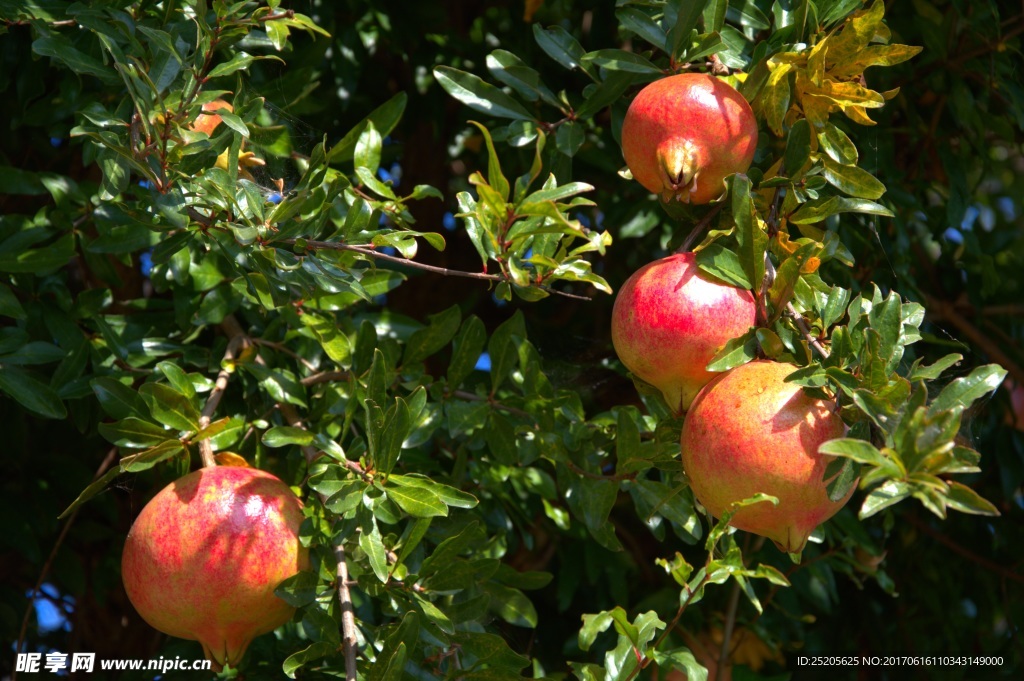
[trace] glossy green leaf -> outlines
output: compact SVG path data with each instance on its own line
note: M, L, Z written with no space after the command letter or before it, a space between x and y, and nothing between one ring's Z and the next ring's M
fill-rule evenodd
M145 402L154 418L161 423L181 431L198 431L199 413L190 400L180 392L165 384L153 383L147 383L140 387L139 394Z
M517 101L499 89L472 74L446 66L436 66L433 73L440 85L453 97L472 109L495 117L525 120L533 120L533 116Z
M66 417L67 413L65 406L56 393L51 387L35 378L27 372L10 365L0 364L0 390L16 401L25 408L34 413L47 418L62 419Z

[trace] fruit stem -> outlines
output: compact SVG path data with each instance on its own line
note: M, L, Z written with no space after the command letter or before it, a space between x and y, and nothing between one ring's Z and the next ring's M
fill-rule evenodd
M693 228L680 247L674 253L679 254L690 252L694 243L704 230L725 206L724 201L717 204L707 212Z

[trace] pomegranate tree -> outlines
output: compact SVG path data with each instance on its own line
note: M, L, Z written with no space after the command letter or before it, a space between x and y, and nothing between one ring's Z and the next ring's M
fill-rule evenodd
M122 577L129 598L142 617L155 628L170 635L200 641L206 655L217 668L237 665L252 639L289 621L294 609L273 593L279 583L308 567L308 553L299 543L298 530L303 518L301 501L281 480L263 470L239 467L218 466L202 468L168 485L145 506L127 536L122 559Z
M612 314L612 338L614 347L622 363L638 377L660 389L670 407L677 413L685 411L703 386L715 377L704 368L726 342L746 332L756 321L755 301L750 291L714 282L700 273L694 253L683 253L669 256L646 265L632 275L618 292Z
M621 138L624 158L635 180L666 201L675 200L692 204L707 204L723 195L725 178L734 173L746 171L752 162L757 145L757 122L747 101L730 85L710 74L686 73L663 78L648 85L633 99L623 122Z
M854 486L840 502L829 501L823 476L831 457L818 454L820 444L845 435L845 425L830 403L807 396L799 385L784 381L796 367L768 360L757 360L733 369L706 386L694 402L685 419L681 439L683 464L696 498L717 518L730 509L730 504L762 493L778 497L778 505L763 502L742 508L731 518L730 525L772 539L782 551L800 552L814 528L835 514L847 501Z

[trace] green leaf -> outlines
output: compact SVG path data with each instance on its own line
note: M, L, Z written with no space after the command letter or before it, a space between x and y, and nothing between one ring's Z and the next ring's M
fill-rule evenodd
M818 453L847 458L859 463L877 466L885 466L888 460L880 451L869 442L862 440L841 438L825 442L819 446Z
M670 56L674 57L679 56L694 30L702 13L707 11L706 4L698 2L690 2L686 0L670 0L666 4L663 22L663 26L668 32L667 41L658 46L666 49ZM706 33L711 33L719 31L721 26L706 29Z
M198 431L199 413L188 398L180 392L165 384L147 383L140 387L139 393L149 408L151 413L156 420L163 424L180 431Z
M488 349L492 364L491 368L492 392L496 392L512 370L518 363L518 350L514 338L525 339L526 335L525 322L522 312L517 310L510 318L497 327L489 340Z
M795 224L809 224L819 222L833 215L848 212L853 212L876 215L887 217L893 217L893 213L882 205L863 199L839 197L830 197L826 199L814 200L806 203L790 216L789 221Z
M472 74L444 65L433 68L433 73L440 85L453 97L474 110L496 117L524 120L533 120L533 116L523 108L521 104L501 90Z
M843 131L831 123L827 123L817 134L819 144L833 161L845 165L857 165L859 158L858 150L855 145Z
M293 607L302 607L311 603L315 600L319 581L315 572L308 570L303 570L283 581L276 587L273 593Z
M890 480L869 493L864 501L858 514L858 519L863 520L897 503L910 496L912 489L905 481Z
M821 158L823 165L823 175L829 183L848 195L865 199L879 199L886 191L885 185L868 172L856 166L840 164L828 156Z
M743 266L743 261L738 254L715 242L696 252L696 262L702 271L723 282L741 288L749 290L753 287Z
M758 345L756 335L756 329L752 328L743 335L727 342L712 359L706 367L708 372L724 372L753 360L757 355Z
M958 482L946 480L949 489L946 495L946 503L948 507L961 512L980 515L996 516L1000 515L998 509L991 503L980 496L976 491Z
M953 380L942 390L929 407L929 415L959 407L965 409L982 397L996 390L1007 374L1006 370L995 364L990 364L975 368L968 376Z
M79 495L56 519L61 520L66 518L80 506L93 497L102 491L116 478L122 473L120 467L113 467L104 474L104 475L87 486Z
M366 168L372 173L377 172L380 164L382 141L382 137L372 122L367 120L365 129L358 137L354 152L354 162L357 166Z
M358 140L371 121L378 132L383 138L391 133L403 115L408 99L407 95L404 91L396 94L386 102L375 109L347 133L338 144L331 148L327 155L327 162L332 163L350 159L354 153Z
M115 71L96 59L75 48L67 38L61 37L42 37L32 42L32 51L41 56L50 57L62 63L76 73L96 77L109 85L119 82Z
M0 271L12 273L28 273L43 274L65 266L74 255L75 250L73 234L68 233L49 245L41 248L28 248L10 249L7 241L0 245Z
M731 202L731 210L736 226L735 234L738 246L738 256L746 278L750 282L759 282L763 280L765 271L765 253L768 243L767 234L760 227L755 217L755 210L751 194L751 182L744 174L732 175L730 192Z
M245 52L238 52L228 61L220 64L215 67L207 74L207 78L211 79L229 75L241 70L246 70L257 58Z
M564 106L542 81L538 72L530 67L517 56L509 51L498 49L491 52L486 59L487 68L496 79L514 89L519 95L532 102L541 99L548 104L560 109Z
M450 388L457 389L472 372L485 347L487 338L483 322L477 316L471 316L464 320L458 333L454 339L451 359L447 374L447 380Z
M415 474L406 475L391 475L388 479L389 484L424 489L434 495L447 505L466 509L473 508L479 503L477 498L471 494L455 488Z
M389 577L388 566L386 551L378 526L376 518L368 512L360 514L363 520L360 524L359 545L366 554L373 572L380 581L386 583Z
M705 4L703 10L703 17L705 32L720 31L724 25L728 7L728 0L708 0Z
M46 418L62 419L67 416L66 408L56 393L51 387L22 370L5 364L0 364L0 389L28 410Z
M625 7L616 11L615 15L620 25L660 49L666 48L667 37L665 31L649 16L640 9L632 7Z
M315 335L324 351L330 359L344 368L350 367L352 349L349 337L339 329L337 323L333 320L311 312L307 310L300 318L303 325L310 329Z
M393 486L389 485L385 489L387 496L393 501L404 511L414 517L423 518L448 515L448 509L438 496L428 489L415 487Z
M402 397L396 397L394 405L390 408L384 417L380 431L375 441L371 443L371 453L376 471L386 474L391 472L398 460L403 442L408 435L412 426L410 413L407 402Z
M805 119L800 119L793 124L788 135L783 164L786 176L793 180L798 180L802 175L802 170L810 157L811 151L810 143L811 127L809 122Z
M330 655L335 652L337 646L328 642L321 641L312 643L312 644L290 655L282 664L282 671L287 677L292 679L296 678L296 673L304 666L309 663Z
M641 74L661 75L662 70L645 58L637 54L617 49L604 49L584 54L582 60L612 71L618 71Z
M261 438L262 443L268 447L274 448L292 445L308 446L313 444L315 434L304 428L288 426L277 426L266 431Z
M90 382L93 391L104 411L110 416L116 419L122 419L132 416L143 416L145 412L145 406L137 393L121 382L109 377L97 377Z
M124 472L139 472L150 468L163 461L186 452L184 445L179 440L167 440L142 452L120 459L120 470Z
M173 433L160 426L133 416L131 416L113 423L98 423L98 429L101 435L113 444L120 447L139 448L151 447L168 440L176 440Z
M410 338L406 345L403 361L403 367L426 359L446 346L452 339L459 327L461 316L459 305L455 304L443 311L429 317L430 322L427 327L417 330Z
M483 591L491 596L490 607L504 621L516 626L531 628L536 627L538 620L537 612L529 598L519 590L492 582L488 582L482 585Z
M190 399L195 398L196 394L195 388L192 381L186 372L173 362L165 360L157 363L156 367L165 377L173 388L181 393Z
M555 26L545 29L538 23L533 23L533 32L535 40L544 52L553 59L567 69L572 70L579 68L593 78L594 74L588 65L582 59L584 51L581 45L562 26Z
M963 356L957 353L953 353L945 356L931 365L927 366L921 366L921 358L916 359L907 376L907 380L914 382L925 380L933 380L938 379L945 370L953 366L961 361Z

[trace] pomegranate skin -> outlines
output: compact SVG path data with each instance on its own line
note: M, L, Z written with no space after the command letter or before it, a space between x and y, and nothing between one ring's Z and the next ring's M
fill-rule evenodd
M629 107L623 123L621 137L624 158L635 180L665 201L677 200L684 203L702 205L718 199L725 191L724 180L728 175L748 170L756 151L758 135L756 119L747 101L730 85L709 74L687 73L663 78L648 85L637 95Z
M618 291L612 314L612 341L617 354L625 366L638 377L660 389L670 407L677 413L685 412L699 391L717 375L705 370L706 365L728 341L745 333L756 321L756 305L753 295L747 290L713 282L700 273L694 253L681 253L649 263L633 274Z
M153 627L172 636L199 641L215 667L237 666L252 639L287 622L295 610L273 592L280 582L309 567L308 551L301 547L297 534L303 517L301 500L278 478L260 469L221 466L202 468L168 485L145 506L127 536L122 558L122 578L129 598L139 613Z
M218 113L212 113L224 108L229 112L233 112L233 106L225 100L219 99L210 102L204 103L201 108L202 112L197 117L191 127L193 131L206 133L208 136L212 136L216 128L220 125L222 118Z
M853 487L843 500L834 503L828 499L823 473L833 457L817 454L821 443L844 436L846 429L840 417L832 411L830 403L807 396L797 384L783 382L796 367L768 360L757 360L733 369L707 385L697 397L685 419L681 437L682 461L696 498L717 518L735 502L763 493L779 498L778 506L766 501L740 509L729 522L733 527L767 537L785 552L800 552L814 529L841 509L852 494Z

